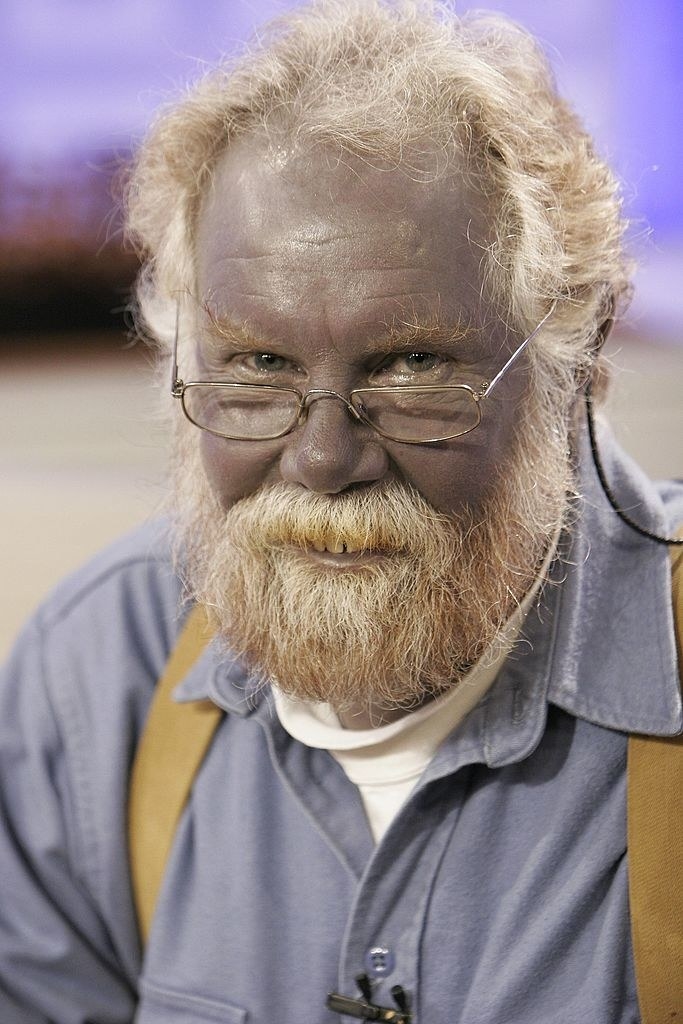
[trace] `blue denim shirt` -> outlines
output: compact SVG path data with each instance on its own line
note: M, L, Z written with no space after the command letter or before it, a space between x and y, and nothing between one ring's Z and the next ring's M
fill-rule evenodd
M391 1006L390 986L400 984L410 995L417 1024L636 1024L638 1015L629 931L625 821L626 733L676 734L683 726L670 601L670 568L666 549L636 536L610 510L584 457L576 524L562 541L552 578L525 621L524 633L489 693L442 745L378 847L374 847L358 792L327 752L299 745L282 730L267 692L256 693L248 672L216 643L210 646L176 692L180 701L209 697L228 712L199 774L175 841L143 963L129 888L125 834L128 772L152 692L176 636L184 610L162 530L154 524L125 539L57 589L26 628L4 673L0 699L1 828L0 833L0 1021L4 1024L209 1024L329 1024L340 1019L324 1007L329 990L356 995L355 975L368 971L377 1001ZM620 501L648 527L669 532L683 517L683 486L654 487L603 437L606 466Z

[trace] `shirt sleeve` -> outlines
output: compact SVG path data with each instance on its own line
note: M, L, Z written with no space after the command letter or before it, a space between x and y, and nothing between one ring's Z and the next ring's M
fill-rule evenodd
M83 818L83 800L69 759L60 720L45 681L47 657L40 626L37 620L27 628L0 677L0 1022L11 1024L129 1024L135 1014L135 979L116 942L122 928L108 918L101 897L85 864L97 861ZM121 903L129 904L128 894L121 894ZM110 884L103 871L102 888Z

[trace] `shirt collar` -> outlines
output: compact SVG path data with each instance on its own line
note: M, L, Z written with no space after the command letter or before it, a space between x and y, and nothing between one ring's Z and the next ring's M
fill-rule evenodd
M608 502L598 481L585 432L580 441L580 495L577 505L578 520L553 571L558 584L554 612L553 662L548 699L575 715L602 726L635 733L671 735L683 730L683 715L673 619L670 560L668 547L642 537L621 521ZM673 519L683 516L683 494L679 494L679 508L668 514L656 490L639 468L618 449L607 428L599 428L600 452L604 468L617 502L645 528L661 535L671 535Z
M199 700L210 700L224 710L245 718L258 708L261 702L263 687L261 680L245 666L243 662L218 638L214 637L204 650L187 674L173 692L173 700L181 704Z

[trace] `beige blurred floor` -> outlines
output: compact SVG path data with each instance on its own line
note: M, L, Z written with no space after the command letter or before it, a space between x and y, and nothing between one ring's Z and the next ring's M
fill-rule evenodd
M91 351L83 343L75 353L21 354L16 344L0 358L0 474L3 512L0 553L4 584L0 590L0 657L4 657L20 624L52 584L107 542L153 513L163 491L165 441L155 419L157 398L144 354L120 348L112 341ZM617 368L611 415L620 440L653 477L683 477L683 408L680 391L683 380L683 347L643 344L629 337L612 343L611 350Z

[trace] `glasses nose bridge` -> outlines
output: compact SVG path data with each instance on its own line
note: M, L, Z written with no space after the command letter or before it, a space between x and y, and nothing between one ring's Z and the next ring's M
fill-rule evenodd
M302 396L300 406L299 418L304 420L307 415L310 406L315 402L321 399L328 398L335 398L343 403L354 420L360 421L361 417L349 400L339 393L330 389L316 389L307 390Z

